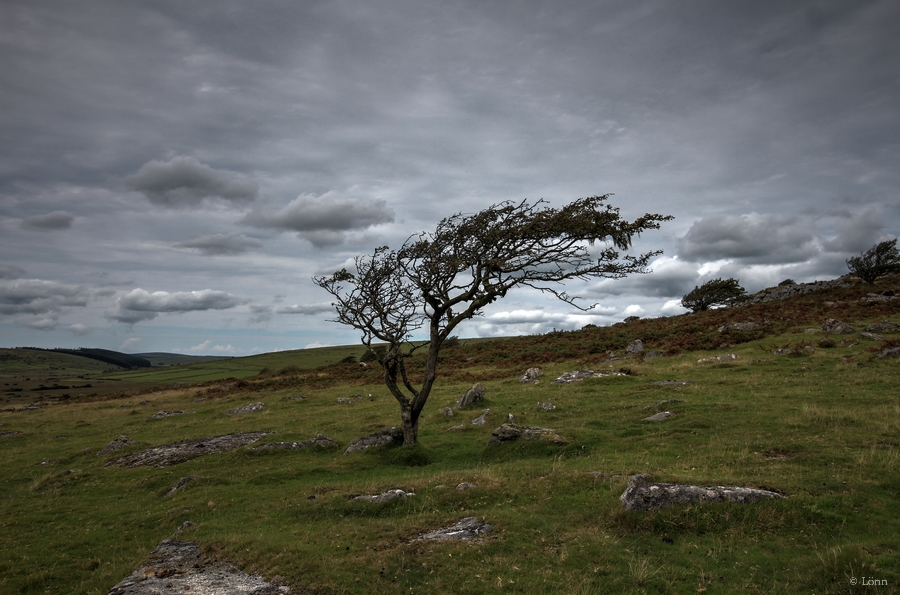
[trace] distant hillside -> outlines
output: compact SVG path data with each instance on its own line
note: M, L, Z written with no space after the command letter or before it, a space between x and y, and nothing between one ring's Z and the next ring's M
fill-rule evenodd
M152 366L151 362L141 357L137 356L109 350L93 348L64 349L62 348L46 349L28 347L24 348L39 351L47 351L64 353L96 360L111 364L128 369L147 368Z
M132 355L146 360L150 362L152 366L165 366L200 363L231 359L234 357L229 356L200 356L161 352L149 352L147 353L137 353Z

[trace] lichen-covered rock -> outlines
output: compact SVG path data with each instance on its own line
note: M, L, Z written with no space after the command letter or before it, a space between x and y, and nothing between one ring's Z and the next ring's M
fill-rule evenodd
M459 397L455 407L457 410L482 401L486 392L486 387L480 383L476 383L463 395Z
M121 435L113 440L105 447L96 454L100 456L108 454L122 449L131 444L134 444L135 441L127 436Z
M647 482L649 476L643 474L629 477L629 485L620 498L626 509L641 512L645 512L679 504L726 502L741 503L750 503L762 500L783 498L779 493L766 490L739 487L713 486L704 487L698 486Z
M650 422L661 421L667 419L673 415L670 411L663 411L642 419L642 421L652 421Z
M461 520L457 523L449 527L425 534L413 540L414 541L457 540L472 540L493 530L492 525L480 523L476 517L468 517Z
M264 444L260 446L249 449L255 451L270 449L274 449L297 450L312 447L325 449L330 448L338 448L338 443L321 433L317 433L315 437L309 440L300 442L272 442Z
M567 444L568 440L557 434L554 429L530 426L522 426L514 424L505 423L493 431L489 444L498 444L520 439L531 440L546 440L560 445Z
M856 332L855 328L848 324L836 319L830 318L822 324L822 331L831 334L851 334Z
M733 354L726 354L719 356L714 356L700 359L697 363L702 363L716 361L731 361L735 360L740 359L740 356L732 353Z
M235 415L244 414L261 411L264 407L264 403L260 402L256 402L248 405L230 410L225 413L231 415Z
M622 376L627 375L621 372L615 371L598 372L591 370L578 370L564 373L552 382L558 384L568 384L581 381L587 378L594 378L614 376Z
M248 575L230 564L205 556L196 543L172 539L162 541L150 555L146 564L118 583L109 591L107 595L158 595L162 593L189 593L203 595L226 593L230 595L290 594L289 587L271 584L258 575Z
M486 422L486 416L490 410L486 409L477 417L470 422L474 425L483 426Z
M639 338L630 342L626 348L626 354L632 355L636 355L641 353L644 351L644 347L643 343Z
M375 495L366 495L354 496L351 500L358 501L365 501L373 503L381 503L400 498L405 499L409 497L415 496L415 494L411 492L406 492L400 489L391 489L381 494Z
M525 373L519 378L518 382L524 384L535 384L539 382L539 378L543 375L542 369L535 367L531 368L527 369Z
M351 441L344 453L347 454L374 447L395 444L403 444L403 429L397 426L378 431L371 434L359 437Z
M870 324L866 327L866 331L873 333L895 333L900 331L900 326L890 321L882 321Z
M154 447L124 456L109 462L104 466L140 467L144 466L161 468L181 463L202 456L230 451L254 442L274 432L260 431L262 432L247 432L216 436L205 438L185 440L165 445Z
M547 402L538 402L537 404L540 409L543 410L548 411L552 411L556 409L556 407L554 404Z

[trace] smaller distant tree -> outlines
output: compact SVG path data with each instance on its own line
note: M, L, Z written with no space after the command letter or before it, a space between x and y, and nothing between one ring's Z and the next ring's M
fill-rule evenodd
M681 305L695 312L708 310L715 306L732 306L746 296L746 291L735 278L723 279L717 278L696 287L682 298Z
M894 272L900 272L900 253L896 247L897 239L880 242L857 257L852 257L846 261L849 271L869 284L873 284L878 277Z

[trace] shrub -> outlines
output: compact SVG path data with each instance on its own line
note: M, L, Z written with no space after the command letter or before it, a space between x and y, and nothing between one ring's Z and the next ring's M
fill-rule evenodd
M735 304L745 297L746 293L745 289L739 285L739 281L733 278L725 279L718 278L707 282L700 286L696 287L682 298L681 305L695 312L705 311L715 306L729 306Z
M867 251L846 261L849 271L869 284L873 284L877 278L886 274L900 271L900 253L896 247L897 239L878 243Z

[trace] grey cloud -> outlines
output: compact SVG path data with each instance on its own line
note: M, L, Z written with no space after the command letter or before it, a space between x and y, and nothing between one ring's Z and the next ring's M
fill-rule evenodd
M233 174L215 169L190 156L178 156L166 162L153 160L145 164L134 174L125 178L125 183L128 188L142 193L154 204L169 207L197 206L204 198L219 198L231 201L250 201L256 198L259 186L253 182L236 178Z
M50 231L70 228L75 218L73 214L63 211L54 211L50 213L29 217L23 220L21 226L25 229L39 231Z
M754 213L739 215L716 215L696 220L687 233L676 242L678 256L688 261L705 262L727 259L737 259L746 264L767 263L788 263L805 261L818 252L813 235L804 222L797 218Z
M395 216L384 200L368 200L342 197L334 192L328 192L320 196L305 194L299 196L275 214L267 214L260 210L254 210L245 217L242 222L253 227L273 229L284 231L294 231L318 247L323 247L339 244L344 240L346 232L365 229L378 224L393 222Z
M218 291L207 289L198 291L182 292L171 292L160 291L151 293L138 287L130 292L118 297L114 307L106 312L107 318L129 324L134 324L141 321L153 319L160 313L181 313L193 311L219 310L230 309L248 301L223 291Z
M634 295L646 297L680 297L692 289L699 278L698 268L696 264L683 261L676 258L662 257L650 264L651 272L643 275L635 275L621 279L605 279L591 285L588 290L588 294L592 296L601 295Z
M19 278L25 274L25 270L20 268L13 265L0 265L0 280L5 279L15 279Z
M66 306L86 306L88 298L87 293L82 287L52 281L37 279L14 279L12 280L0 280L0 314L29 314L33 315L53 313Z
M41 315L24 316L16 319L16 323L21 326L37 330L46 331L53 330L59 325L58 315L55 313L48 313Z
M227 234L217 234L205 236L175 244L176 248L195 250L205 255L227 255L243 253L253 249L259 248L263 245L261 241L243 234L233 233Z
M282 314L293 314L312 315L335 312L334 307L331 303L316 303L318 304L300 305L295 305L277 308L275 313Z
M837 219L834 225L835 237L824 242L823 246L827 251L856 253L864 251L870 248L882 239L879 235L885 226L885 210L878 205L871 205L858 211L845 211L837 214Z
M269 322L273 315L273 311L271 306L267 306L255 304L251 304L249 308L252 313L248 320L249 323L254 324Z
M66 328L76 336L84 336L90 334L93 330L88 326L80 323L76 323L69 326Z

